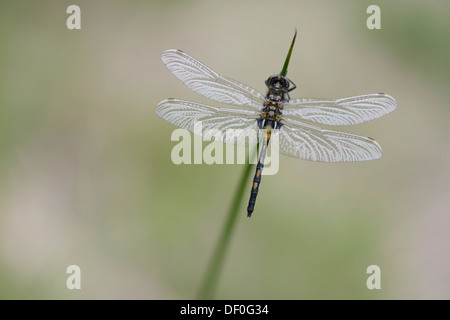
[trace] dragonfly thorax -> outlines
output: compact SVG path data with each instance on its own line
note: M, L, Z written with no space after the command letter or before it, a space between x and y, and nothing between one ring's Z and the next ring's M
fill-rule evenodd
M267 97L264 103L264 106L261 112L261 118L268 120L279 122L281 120L282 112L281 112L283 105L281 101L279 96L274 96L272 95ZM270 99L273 98L275 99Z

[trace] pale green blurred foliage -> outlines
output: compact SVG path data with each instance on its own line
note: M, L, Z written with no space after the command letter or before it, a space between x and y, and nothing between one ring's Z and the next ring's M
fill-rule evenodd
M98 1L8 1L0 5L0 298L116 298L181 299L194 297L218 236L243 165L173 165L170 158L172 125L155 116L156 103L170 96L205 103L209 102L187 89L160 63L159 54L170 47L184 50L218 72L245 83L265 93L264 79L280 70L296 26L299 32L288 75L298 86L291 97L340 97L385 91L397 99L398 109L388 116L357 127L337 129L374 137L385 151L381 160L364 163L330 164L314 163L281 156L279 174L263 178L253 218L247 219L244 202L216 296L225 299L335 299L450 298L449 217L449 114L450 26L448 1L378 1L382 14L382 30L367 30L366 25L368 1ZM82 30L67 31L65 10L72 3L82 7ZM82 290L70 292L66 287L66 268L75 263L82 269ZM366 287L366 267L373 264L381 266L382 290L369 291Z

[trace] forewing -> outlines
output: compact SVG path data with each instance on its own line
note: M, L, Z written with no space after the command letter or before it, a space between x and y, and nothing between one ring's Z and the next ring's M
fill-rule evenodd
M222 76L195 59L184 52L180 50L171 49L163 52L161 58L166 67L182 82L189 88L195 92L200 94L210 99L221 103L239 106L244 106L261 110L264 100L264 96L257 91L235 80Z
M371 138L348 133L326 130L301 122L283 121L284 125L280 128L279 143L279 152L283 154L306 160L325 162L341 162L364 161L377 159L381 157L382 153L381 147L376 141Z
M396 108L397 104L394 98L388 94L380 93L376 93L345 98L336 100L328 99L321 99L303 98L291 100L284 105L283 114L284 119L298 121L305 120L321 124L342 126L345 125L354 125L376 119L391 112Z
M201 136L206 140L214 140L241 146L247 146L256 144L259 132L256 120L259 116L258 112L251 110L246 110L234 108L221 108L175 99L168 99L159 103L156 109L156 113L165 120L181 128L186 129L195 134Z

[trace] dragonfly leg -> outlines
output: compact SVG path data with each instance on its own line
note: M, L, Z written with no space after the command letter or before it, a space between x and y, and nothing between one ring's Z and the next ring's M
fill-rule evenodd
M289 92L297 88L296 84L292 81L293 80L288 79L291 84L293 84L294 87L288 89L288 93Z

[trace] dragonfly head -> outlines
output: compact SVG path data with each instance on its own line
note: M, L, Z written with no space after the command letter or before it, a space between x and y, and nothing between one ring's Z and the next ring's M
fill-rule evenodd
M289 91L290 81L288 78L280 75L271 75L265 82L270 91L288 92Z

